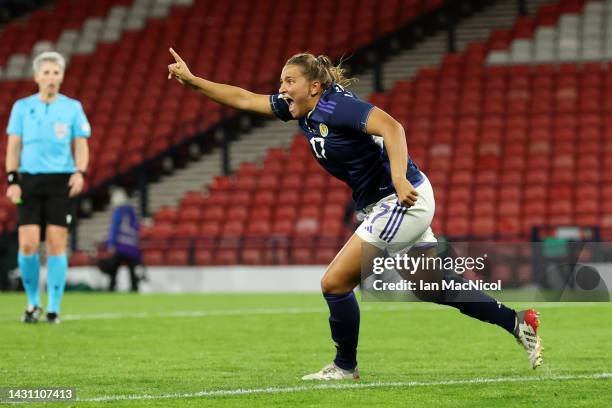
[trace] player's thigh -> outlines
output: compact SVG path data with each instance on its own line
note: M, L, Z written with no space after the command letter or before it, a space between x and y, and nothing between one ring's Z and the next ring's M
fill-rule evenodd
M357 235L353 234L329 265L321 281L321 286L323 293L336 294L341 294L353 290L359 283L361 274L362 256L363 246L366 242Z
M49 255L54 256L63 254L65 251L67 246L68 232L68 228L56 225L46 225L46 244L47 250Z
M388 243L386 249L390 254L403 253L413 248L426 247L432 247L438 242L432 231L430 226L435 212L435 202L431 185L427 179L426 179L417 189L419 196L415 205L409 208L404 208L396 218L394 226L391 231L391 235L388 234L384 237Z
M359 227L356 232L363 240L381 251L386 251L390 254L404 253L414 246L418 246L425 243L434 244L436 240L430 227L435 210L435 202L431 185L426 178L423 183L416 188L420 194L414 206L406 207L400 204L395 195L391 195L380 201L369 211L365 220Z
M19 250L26 255L31 255L37 252L39 248L40 242L40 225L28 224L30 225L19 225L18 230Z

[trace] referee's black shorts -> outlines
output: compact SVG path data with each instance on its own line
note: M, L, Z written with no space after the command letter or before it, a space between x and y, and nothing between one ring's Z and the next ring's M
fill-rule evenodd
M22 192L22 202L18 206L18 225L39 225L43 227L47 225L54 225L64 227L68 227L71 225L74 213L74 201L69 196L69 189L68 182L71 176L71 173L35 174L21 173L19 181Z

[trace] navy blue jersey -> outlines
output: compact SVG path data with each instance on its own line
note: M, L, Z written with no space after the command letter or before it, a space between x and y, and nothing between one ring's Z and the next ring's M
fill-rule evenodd
M304 117L299 119L299 125L310 143L313 153L317 160L330 174L345 182L351 187L357 211L395 192L390 173L390 163L387 153L379 139L365 132L368 117L374 106L356 97L353 93L346 91L339 85L334 84L324 92L315 108ZM271 109L277 117L284 121L295 119L290 114L288 104L278 93L270 96ZM423 176L414 162L408 157L407 179L416 187L422 182Z

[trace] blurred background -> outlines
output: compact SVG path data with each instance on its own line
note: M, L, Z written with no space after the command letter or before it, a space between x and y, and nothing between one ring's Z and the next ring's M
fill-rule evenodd
M299 134L295 122L288 124L226 109L167 79L168 49L172 45L197 75L262 93L275 93L283 63L294 53L308 51L340 60L358 80L352 90L398 119L405 127L409 153L433 183L437 204L432 229L443 241L488 241L513 243L505 248L506 266L489 273L515 287L540 283L531 265L532 247L520 244L535 241L551 244L550 257L568 256L567 242L612 240L612 81L612 1L585 0L337 0L232 0L165 0L33 1L0 0L0 124L6 126L13 101L36 92L31 70L31 59L44 50L57 50L69 59L62 94L81 100L93 128L86 192L78 199L78 223L72 232L69 281L73 289L105 289L109 278L98 272L95 262L108 256L105 247L113 206L110 202L112 188L123 187L140 219L141 291L318 290L318 277L356 227L349 188L325 173L312 156L307 140ZM15 207L3 195L0 199L0 289L17 290ZM0 138L0 166L4 168L6 138ZM118 288L128 290L128 279L120 274ZM0 190L6 191L6 179L1 177Z

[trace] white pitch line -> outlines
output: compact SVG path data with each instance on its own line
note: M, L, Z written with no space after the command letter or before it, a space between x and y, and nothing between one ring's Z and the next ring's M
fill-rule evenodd
M97 402L131 400L144 400L186 398L199 398L244 395L294 393L323 390L363 389L374 388L409 387L436 386L472 385L492 383L506 383L552 381L566 381L588 379L612 379L612 373L599 373L576 375L564 375L529 377L514 377L480 378L460 380L432 381L408 381L361 383L357 382L345 383L319 384L311 386L275 387L244 389L225 389L202 391L192 393L154 394L104 396L89 398L76 398L81 402Z
M321 307L296 307L294 308L260 308L238 309L200 310L179 311L152 313L143 312L137 313L111 313L89 314L75 314L62 316L62 320L84 320L138 318L165 317L203 317L226 316L272 315L294 314L327 313L329 309ZM380 312L389 312L400 311L416 307L399 306L373 307L366 305L362 305L361 309L365 311ZM420 305L417 309L426 310L443 310L442 306L434 305Z
M294 308L264 308L201 310L193 310L166 312L146 312L124 313L99 313L77 314L70 314L62 315L61 319L66 321L71 320L111 320L131 318L139 319L161 317L199 317L232 316L267 315L296 314L323 313L329 312L327 308L319 307L298 307ZM373 308L362 305L362 310L371 311L399 311L409 309L405 304L403 307L393 306L382 308ZM419 309L426 310L431 308L432 310L439 309L441 306L433 305L422 305ZM0 321L11 321L17 319L13 316L4 315L0 317Z
M136 319L176 317L196 317L233 316L268 315L296 314L327 313L329 309L322 307L296 307L292 308L264 308L230 309L194 310L164 312L107 313L73 314L62 315L61 319L67 321L99 320ZM367 312L395 312L409 310L421 310L433 311L450 310L449 307L428 303L398 303L382 306L383 302L361 302L361 310ZM611 307L610 303L606 302L588 303L566 302L564 303L546 303L536 304L535 309L583 307ZM0 321L14 321L19 319L13 315L0 315Z

